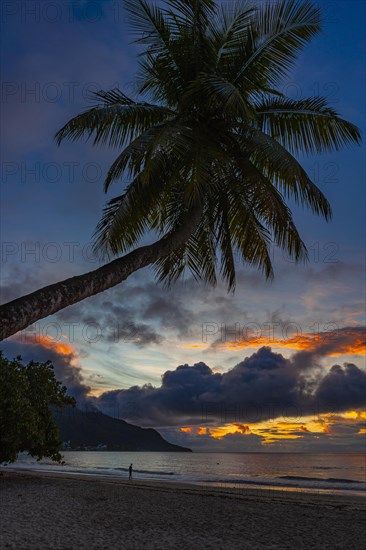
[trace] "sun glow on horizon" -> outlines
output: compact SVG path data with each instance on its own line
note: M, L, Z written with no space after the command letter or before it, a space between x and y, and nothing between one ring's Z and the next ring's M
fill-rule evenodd
M247 423L235 422L221 425L205 427L199 426L181 427L180 431L191 434L200 435L208 435L214 439L222 440L226 435L240 434L244 436L255 435L262 438L262 445L269 445L284 440L295 440L302 439L308 435L333 435L333 427L343 423L349 425L355 424L360 421L366 420L366 411L347 411L342 413L323 413L318 416L310 415L293 420L283 417L277 418L255 423ZM362 435L366 434L366 428L360 428L356 435Z

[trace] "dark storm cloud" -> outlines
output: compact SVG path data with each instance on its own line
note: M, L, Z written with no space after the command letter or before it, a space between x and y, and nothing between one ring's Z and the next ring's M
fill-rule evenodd
M330 405L334 403L338 410L345 410L352 404L357 408L366 403L366 373L362 371L355 365L351 363L344 363L343 368L339 365L333 365L325 377L321 380L317 389L316 396L319 403L324 403Z
M105 413L147 425L166 426L224 422L257 422L280 416L299 417L303 415L339 411L365 406L366 373L353 364L346 364L342 367L335 365L329 372L321 371L317 365L313 370L303 369L304 358L295 353L289 360L265 346L224 374L214 373L205 363L198 363L192 366L186 364L164 374L159 389L147 384L142 387L134 386L126 390L116 390L102 394L95 403Z

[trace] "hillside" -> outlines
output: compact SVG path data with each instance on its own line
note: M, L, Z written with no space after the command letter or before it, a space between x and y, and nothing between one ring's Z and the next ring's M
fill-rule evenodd
M55 418L60 430L60 437L63 442L67 444L66 448L77 449L94 450L98 448L102 450L117 451L149 451L172 452L191 452L191 449L172 444L168 442L155 430L151 428L142 428L128 423L122 420L107 416L96 410L85 412L77 408L73 409L65 409L54 414Z

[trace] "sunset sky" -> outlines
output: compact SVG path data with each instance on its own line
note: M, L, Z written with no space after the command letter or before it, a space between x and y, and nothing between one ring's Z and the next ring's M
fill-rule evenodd
M153 269L143 269L120 286L64 310L0 344L7 357L21 354L25 361L53 359L57 374L82 403L94 403L103 411L139 425L156 427L169 441L202 450L255 451L363 450L366 434L364 301L365 293L365 149L357 146L329 155L300 159L309 174L329 199L334 213L330 224L294 206L294 217L309 251L309 263L294 265L275 246L272 250L276 278L271 283L249 266L239 266L236 294L227 294L222 285L209 289L187 277L170 291L155 283ZM87 143L65 143L58 149L52 137L68 119L89 106L88 92L117 87L133 96L137 49L127 28L121 0L84 0L43 2L13 2L3 10L2 93L1 263L2 303L52 283L96 268L100 264L91 254L90 242L106 200L120 193L125 181L112 187L107 198L102 190L103 177L117 152L93 147ZM344 117L365 130L365 1L324 0L325 29L302 54L290 79L283 83L282 91L295 98L324 94Z

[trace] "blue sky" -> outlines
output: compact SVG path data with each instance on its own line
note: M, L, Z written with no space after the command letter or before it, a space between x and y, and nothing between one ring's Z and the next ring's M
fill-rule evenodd
M70 345L70 365L80 370L86 384L98 395L105 390L124 389L148 383L159 387L163 373L185 363L192 365L203 361L216 372L224 373L258 350L259 343L270 345L288 359L297 349L283 344L295 334L307 335L317 331L327 333L364 324L364 236L365 176L364 147L353 147L334 154L302 159L303 165L329 199L333 208L333 220L327 223L295 207L295 219L310 252L308 265L293 265L274 247L275 280L266 282L261 275L247 266L240 268L236 293L227 295L222 285L210 290L192 282L188 277L169 292L154 283L152 270L142 270L119 287L42 321L38 329L52 340ZM3 302L47 284L98 267L98 262L91 256L89 244L106 199L102 189L103 176L117 152L104 149L94 149L88 144L63 144L59 149L53 140L54 134L66 121L89 105L88 91L116 87L132 94L137 52L126 24L123 2L111 0L23 2L14 0L3 8L2 93L2 136L1 221ZM326 95L342 116L365 130L365 28L365 3L360 0L324 1L326 23L323 31L302 54L291 77L282 86L282 91L294 97ZM351 362L362 368L363 356L342 350L335 358L325 354L317 359L325 370L335 363ZM264 340L249 346L229 345L234 325L252 335L259 330ZM117 325L120 329L119 339L111 336ZM110 195L120 194L117 185ZM96 325L101 326L103 334L97 334ZM222 326L227 333L222 341Z

